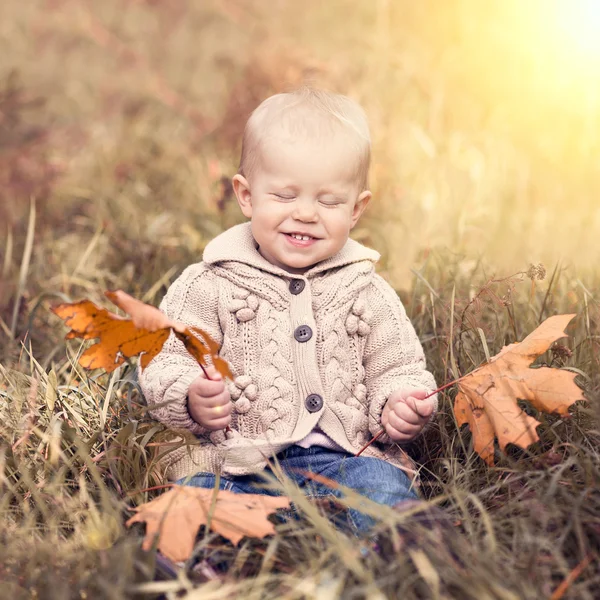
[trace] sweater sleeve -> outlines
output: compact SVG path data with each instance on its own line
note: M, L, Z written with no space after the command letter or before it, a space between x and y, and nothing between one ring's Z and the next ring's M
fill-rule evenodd
M381 417L384 406L392 392L401 388L425 389L431 391L437 388L433 375L427 370L423 348L401 302L393 288L377 274L369 292L368 305L372 312L371 328L367 339L363 358L369 407L369 430L374 436L382 430ZM437 394L432 397L434 404L434 414L437 409ZM379 441L389 441L388 435L384 434Z
M203 376L203 371L194 358L189 354L184 345L172 332L160 351L143 371L138 367L140 385L153 417L170 427L187 429L198 436L208 432L191 418L187 405L187 394L191 383L199 376ZM223 337L219 323L217 309L217 292L209 270L201 263L188 267L170 287L159 307L169 318L206 331L220 345Z

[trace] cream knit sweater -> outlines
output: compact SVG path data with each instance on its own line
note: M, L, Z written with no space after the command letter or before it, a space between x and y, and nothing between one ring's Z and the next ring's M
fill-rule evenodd
M166 454L167 477L172 480L201 471L237 475L247 474L263 470L269 457L304 438L317 427L343 449L355 454L381 428L381 412L391 392L403 386L435 390L434 377L426 370L423 349L396 293L373 269L380 254L350 239L337 255L318 264L302 275L292 275L266 261L258 251L248 223L232 227L207 244L201 263L189 266L173 284L159 307L171 318L206 331L221 345L220 355L229 363L235 379L228 382L233 404L231 432L208 432L192 419L187 409L187 391L192 381L203 373L198 365L173 334L140 376L140 383L153 416L172 428L190 430L198 441ZM363 454L386 460L412 473L415 467L400 446L376 442Z

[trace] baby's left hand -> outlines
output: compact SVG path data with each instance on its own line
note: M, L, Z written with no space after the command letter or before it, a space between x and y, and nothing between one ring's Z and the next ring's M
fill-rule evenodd
M426 390L410 389L398 389L391 394L382 412L382 423L388 436L395 442L408 442L418 435L430 419L433 413L433 403L431 398L424 399L430 393Z

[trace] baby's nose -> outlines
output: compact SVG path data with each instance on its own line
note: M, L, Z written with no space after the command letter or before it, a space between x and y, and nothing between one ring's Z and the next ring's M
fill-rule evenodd
M295 204L294 209L292 216L297 220L302 221L312 221L316 220L317 216L316 203L310 200L298 200L293 204Z

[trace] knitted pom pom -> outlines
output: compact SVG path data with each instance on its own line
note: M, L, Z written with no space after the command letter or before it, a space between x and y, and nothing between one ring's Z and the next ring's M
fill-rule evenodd
M233 296L234 298L239 299L245 300L250 294L250 291L246 289L241 288L234 290Z
M254 311L258 308L259 301L257 297L258 296L256 296L252 294L248 296L246 300L248 307Z
M257 387L256 385L252 384L249 385L249 386L245 388L244 393L245 397L252 401L256 400L258 392Z
M369 324L364 321L360 320L358 324L358 328L357 328L359 336L367 336L370 332L371 329Z
M244 323L253 319L254 319L254 311L250 308L241 308L243 309L237 311L235 314L238 320Z
M346 327L347 331L350 335L354 335L357 333L361 336L366 336L370 333L371 329L369 324L373 317L372 312L367 308L363 299L359 297L354 303L346 320Z
M247 304L245 300L241 299L235 299L228 303L228 308L230 312L236 312L242 309L247 308Z
M354 303L353 307L352 308L352 312L354 315L361 316L364 312L366 308L365 302L363 298L359 297Z
M235 385L241 390L243 390L249 386L252 382L252 378L248 375L241 375L237 377L236 377L234 381Z
M234 408L237 413L241 414L245 414L250 410L251 406L250 400L247 397L243 396L234 403Z
M241 309L236 312L236 316L239 321L241 322L245 322L249 321L254 318L255 314L255 312L250 308L245 307Z
M353 314L349 314L346 320L346 329L349 334L353 335L357 333L359 325L359 317Z

